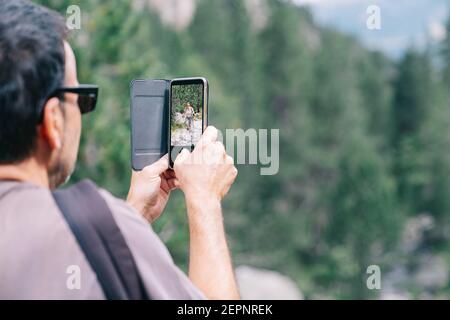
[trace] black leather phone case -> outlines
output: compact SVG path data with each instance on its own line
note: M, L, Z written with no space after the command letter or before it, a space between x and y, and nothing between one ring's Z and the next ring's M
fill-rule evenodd
M157 79L135 79L130 83L131 107L131 161L133 170L140 170L149 165L155 162L168 152L167 133L169 105L169 94L170 80Z

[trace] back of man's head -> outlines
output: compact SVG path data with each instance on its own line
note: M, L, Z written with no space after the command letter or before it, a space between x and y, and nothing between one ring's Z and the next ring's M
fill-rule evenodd
M43 7L24 0L0 0L0 164L16 163L28 157L34 149L37 135L37 126L40 120L40 113L49 95L57 88L63 84L65 65L64 40L67 33L65 23L62 17L55 12Z

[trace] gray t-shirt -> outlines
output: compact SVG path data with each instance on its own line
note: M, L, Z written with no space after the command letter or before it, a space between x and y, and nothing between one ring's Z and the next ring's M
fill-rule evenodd
M70 229L59 210L49 190L27 182L5 181L0 180L0 299L105 299L104 295L93 271ZM110 208L114 218L129 247L148 293L154 299L203 299L203 295L174 263L167 249L143 217L123 201L114 197L105 190L99 189L101 194Z

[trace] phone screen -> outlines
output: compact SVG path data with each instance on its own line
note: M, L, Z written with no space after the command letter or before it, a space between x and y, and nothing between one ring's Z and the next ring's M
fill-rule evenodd
M204 125L204 105L205 103L204 98L205 82L201 79L191 79L189 80L174 80L171 85L171 92L170 131L170 161L172 166L176 156L184 147L191 151L199 140L202 134Z

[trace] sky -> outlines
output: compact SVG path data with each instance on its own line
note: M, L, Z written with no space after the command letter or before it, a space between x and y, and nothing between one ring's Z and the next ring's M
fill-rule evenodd
M399 57L407 48L412 46L422 48L429 43L433 44L445 37L445 23L450 9L450 0L325 0L292 0L298 4L310 7L316 20L320 23L354 35L362 41L367 47L380 50L394 58ZM377 5L380 11L380 30L369 30L365 24L370 15L365 11L372 5Z

